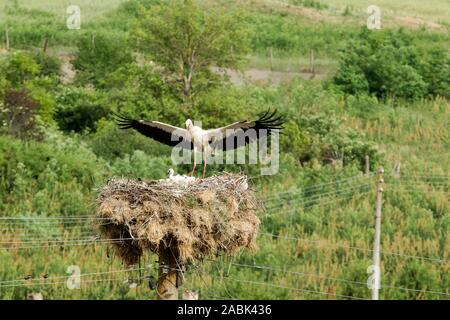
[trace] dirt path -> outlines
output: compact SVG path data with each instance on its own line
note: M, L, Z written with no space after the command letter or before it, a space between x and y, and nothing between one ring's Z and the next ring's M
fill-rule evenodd
M231 82L237 85L242 85L250 83L275 84L279 84L284 82L289 81L297 77L308 80L315 79L321 80L326 78L327 74L314 73L304 72L295 72L273 71L265 69L250 68L242 72L238 72L231 69L227 69L223 70L216 68L212 68L215 73L221 74L225 74L229 77Z
M299 72L277 71L273 71L266 69L249 68L240 73L235 70L229 69L220 69L213 66L212 71L219 74L228 76L230 80L233 84L241 86L247 84L253 83L266 84L274 84L276 85L288 81L288 82L297 77L308 80L317 79L321 80L326 78L328 74L319 73ZM73 57L71 56L59 55L62 62L61 73L61 80L63 84L69 84L74 80L76 73L72 64Z

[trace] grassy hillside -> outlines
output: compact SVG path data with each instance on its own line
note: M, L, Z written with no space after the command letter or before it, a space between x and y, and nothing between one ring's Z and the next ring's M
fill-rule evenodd
M450 41L448 30L449 2L437 0L428 3L405 1L377 3L387 14L393 34L379 32L372 40L384 46L382 55L375 50L369 56L376 60L360 61L347 49L369 50L363 33L365 1L287 1L291 7L280 1L253 1L243 3L249 35L248 62L242 68L266 72L279 71L280 82L256 81L234 83L205 72L197 83L198 91L188 106L176 93L174 86L133 44L136 12L132 2L121 6L121 1L78 1L86 9L86 25L78 32L64 30L64 1L18 1L18 8L0 12L0 41L4 43L4 32L7 26L11 37L11 52L0 52L0 207L0 299L25 299L29 292L41 292L46 299L153 299L157 296L148 286L148 276L157 277L157 256L147 255L131 269L125 268L105 241L97 240L90 216L95 213L96 190L113 176L154 179L163 178L171 164L170 149L135 133L118 130L111 117L111 111L120 111L137 117L156 119L182 126L187 117L201 119L205 127L220 126L238 119L252 117L269 107L276 108L289 119L280 141L280 170L275 176L260 176L259 166L250 165L208 166L207 174L244 170L265 209L260 212L261 225L256 252L243 251L231 258L220 254L197 262L186 271L183 289L198 290L202 299L370 299L367 268L371 265L375 200L376 171L381 165L386 169L383 198L381 288L381 299L448 299L450 284L450 105L447 72L450 68L445 55ZM397 33L400 15L440 24L439 28L413 26ZM82 273L81 290L67 290L68 266L79 265ZM17 100L31 109L30 114L21 114L26 121L8 126L12 108ZM308 71L310 50L315 51L316 71L324 77L314 76ZM393 74L398 77L391 80L399 92L385 94L386 78ZM73 79L61 81L61 69L73 68L78 72ZM423 96L410 97L410 86L423 88ZM44 37L49 37L49 54L40 55ZM351 69L353 61L371 66L365 71ZM365 172L365 155L370 155L370 172ZM14 1L0 1L0 8L14 5ZM187 172L189 165L176 168L179 173ZM338 71L346 87L335 79ZM396 48L387 39L394 37ZM362 42L350 45L350 39Z
M352 1L350 5L347 1L339 0L328 0L322 2L333 8L335 7L340 9L348 7L364 13L369 5L376 5L380 7L382 11L382 16L386 16L390 18L398 16L417 18L430 22L447 24L450 22L448 16L449 18L450 9L447 2L444 0L434 0L425 2L419 1L392 1L380 0L374 1L360 0Z
M17 5L24 8L37 10L47 12L53 14L64 22L67 15L66 11L68 6L74 4L74 3L68 0L45 0L41 1L25 0L0 0L0 8L3 8L0 12L0 17L3 21L8 16L4 9L7 7L13 7ZM82 20L87 22L104 15L106 13L113 11L120 4L124 2L123 0L97 0L95 1L82 0L75 2L80 8L82 12Z

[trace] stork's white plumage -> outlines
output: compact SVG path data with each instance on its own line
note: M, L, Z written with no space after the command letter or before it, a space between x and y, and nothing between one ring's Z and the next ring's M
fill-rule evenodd
M281 130L284 122L281 116L276 117L276 110L273 112L267 111L257 120L251 121L243 120L220 128L205 130L198 126L194 125L191 119L185 121L186 130L172 125L157 121L148 121L131 119L121 115L116 115L118 124L121 129L128 129L132 128L140 133L157 141L173 147L177 146L194 151L194 161L193 168L190 174L193 175L196 167L196 152L202 152L204 164L203 169L203 178L205 174L207 156L214 150L218 150L226 151L239 148L258 139L262 136L266 136L270 135L272 130ZM254 134L246 135L248 130L254 130Z
M171 168L167 170L168 177L167 181L168 180L175 183L186 187L196 181L196 179L197 178L184 175L174 175L174 169Z

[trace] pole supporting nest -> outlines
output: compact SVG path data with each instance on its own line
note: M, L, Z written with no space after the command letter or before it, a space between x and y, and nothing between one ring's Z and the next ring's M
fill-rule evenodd
M162 246L159 251L159 269L157 287L157 300L178 300L178 280L180 269L179 271L177 260L171 249L167 247Z
M157 300L174 300L179 298L179 288L182 284L184 270L189 264L220 253L232 255L245 248L251 250L256 248L255 241L260 221L256 213L259 208L254 191L248 188L247 177L241 174L222 173L222 174L198 180L187 186L166 179L158 180L128 179L112 179L100 189L97 201L97 228L101 237L105 239L114 239L112 246L120 259L127 265L136 264L145 251L158 255L159 276L156 280Z

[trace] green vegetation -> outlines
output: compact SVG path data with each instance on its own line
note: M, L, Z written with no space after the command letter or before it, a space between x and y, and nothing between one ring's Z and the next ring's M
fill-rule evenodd
M207 11L200 7L196 1L163 1L160 5L154 6L143 12L139 19L139 23L133 34L139 47L152 59L164 69L165 77L177 84L173 86L179 90L185 101L191 98L195 86L197 91L209 89L212 77L210 68L214 66L222 68L236 68L243 62L245 55L249 50L247 42L248 33L243 22L245 17L238 12L234 12L227 8L216 6L209 7Z
M389 97L396 97L410 99L422 98L427 95L437 95L448 96L450 92L450 54L445 48L434 47L430 49L418 49L414 43L412 37L405 34L401 31L394 33L389 31L376 33L364 30L356 41L350 41L349 45L342 53L339 67L333 82L346 93L353 94L372 94L382 98Z
M333 299L370 298L366 269L371 263L372 246L375 172L381 164L386 169L382 234L382 286L381 299L436 299L449 298L419 290L450 292L450 212L448 176L450 166L449 35L437 29L363 31L360 22L355 23L354 10L337 21L319 21L274 7L226 4L226 11L216 1L200 4L192 2L181 8L163 1L134 0L106 3L81 1L83 6L96 9L89 13L81 30L64 30L63 2L29 1L8 2L0 24L0 42L8 26L11 50L0 53L0 211L1 217L81 217L94 214L96 190L113 176L155 179L163 178L171 164L170 149L136 133L117 129L110 114L117 111L141 118L156 119L181 126L187 117L201 120L204 127L213 127L256 115L267 108L276 108L289 119L280 138L280 172L273 176L259 176L262 165L212 165L207 167L207 176L224 170L236 172L242 170L252 177L251 184L265 204L256 253L242 252L235 257L212 257L189 268L183 287L200 291L200 299L222 297L246 299ZM78 245L73 240L94 237L89 220L41 222L19 219L13 223L0 219L3 241L20 241L0 247L0 299L24 299L29 292L42 292L45 299L144 299L156 297L144 282L131 289L128 284L150 273L156 277L155 257L146 256L140 267L152 263L152 269L88 276L82 280L81 290L68 290L63 283L34 286L6 286L4 281L21 279L30 274L38 284L45 273L51 277L66 276L67 266L79 265L83 274L124 269L105 243ZM255 83L239 85L211 71L210 65L246 69L245 57L253 68L268 69L268 47L273 49L276 70L302 71L312 48L321 67L318 72L331 73L326 80L289 79L278 85ZM198 53L189 100L183 98L186 83L179 81L189 74L189 43L208 44L218 41ZM296 5L325 14L341 1L290 1ZM77 74L71 81L61 81L67 63L67 47ZM366 155L370 157L370 175L364 175ZM42 53L43 40L49 37L49 52ZM16 246L35 246L26 250L2 249ZM186 173L189 166L178 166L178 173ZM214 7L203 16L204 5ZM395 177L399 162L402 178ZM48 243L41 239L65 240ZM186 34L194 40L184 43Z

